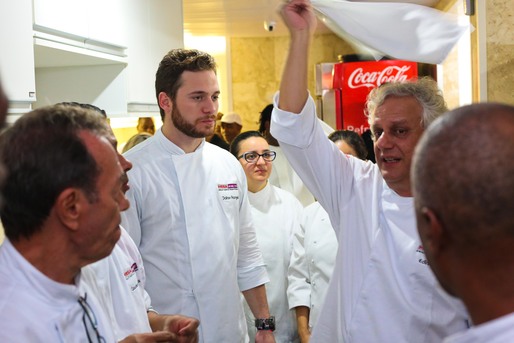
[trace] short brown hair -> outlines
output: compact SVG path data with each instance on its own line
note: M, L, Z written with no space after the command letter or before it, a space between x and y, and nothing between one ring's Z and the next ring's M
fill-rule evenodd
M181 76L184 71L190 71L194 72L201 71L207 71L212 70L216 73L216 64L212 56L204 52L193 49L173 49L166 54L160 63L156 74L155 87L157 100L158 102L159 93L164 92L174 101L175 100L177 91L182 84ZM161 118L164 122L164 112L162 108L160 108Z

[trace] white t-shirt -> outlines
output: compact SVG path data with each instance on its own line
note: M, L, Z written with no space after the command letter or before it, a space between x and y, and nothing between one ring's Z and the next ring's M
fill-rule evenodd
M321 206L318 201L306 207L303 213L302 224L296 231L294 235L293 248L293 252L288 272L288 298L290 308L301 306L309 307L309 327L311 331L317 321L322 306L328 289L328 285L331 278L335 263L338 246L337 239L334 230L331 225L328 214Z
M47 277L21 256L7 238L0 247L0 342L4 343L33 342L89 342L87 334L93 335L93 342L97 337L90 322L97 322L99 334L108 342L115 342L114 335L110 327L110 323L94 295L87 293L82 284L80 274L76 277L74 285L64 284L56 282ZM87 313L79 303L79 297L85 298L87 303Z
M292 194L274 186L269 183L260 191L255 193L249 192L249 200L251 205L252 215L258 241L270 280L266 285L266 291L270 314L275 316L276 328L274 335L277 343L299 342L297 330L295 313L289 309L287 298L287 271L292 251L292 239L293 233L300 225L300 219L303 208L301 204ZM254 316L245 302L245 313L249 330L250 342L254 342L256 331L254 324Z
M145 288L152 300L153 307L160 313L178 313L200 319L199 336L200 342L243 342L247 340L247 329L240 292L259 286L269 281L256 238L251 216L245 174L239 162L227 151L204 141L193 153L186 153L170 141L158 130L155 135L129 150L125 155L133 164L133 169L129 171L130 189L127 194L132 206L122 213L122 222L141 252L145 267L147 281Z
M295 170L328 213L335 230L339 245L336 263L324 305L311 338L311 342L377 343L385 339L389 342L402 343L440 342L446 336L466 329L468 317L462 303L446 294L438 284L427 263L417 232L412 198L400 196L388 187L375 164L342 154L333 143L326 138L316 119L314 102L310 96L300 115L278 110L278 94L276 94L271 130Z
M145 273L142 259L137 248L127 232L121 227L121 235L112 252L108 257L82 268L82 279L89 294L93 293L100 301L101 305L107 313L117 340L121 340L132 334L139 333L151 332L147 312L151 308L149 295L144 291L145 281Z

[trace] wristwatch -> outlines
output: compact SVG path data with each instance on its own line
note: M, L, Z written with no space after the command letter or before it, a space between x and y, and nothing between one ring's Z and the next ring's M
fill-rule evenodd
M262 319L255 319L255 326L257 330L267 330L274 331L275 329L275 317L273 316L268 317L270 318Z

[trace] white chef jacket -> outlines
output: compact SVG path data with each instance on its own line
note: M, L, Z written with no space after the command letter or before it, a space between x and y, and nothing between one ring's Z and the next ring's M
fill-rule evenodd
M447 295L438 284L429 267L417 232L412 198L400 196L387 186L375 164L342 154L332 142L327 139L317 123L314 103L310 96L300 115L278 110L278 92L275 99L271 130L293 167L328 213L335 230L339 245L336 264L325 302L311 337L311 343L321 342L368 343L384 342L405 343L441 342L444 337L467 328L467 315L461 302Z
M289 309L287 298L287 271L292 251L292 236L296 228L300 226L301 214L304 206L290 193L274 186L268 182L265 188L256 193L248 192L250 205L258 242L262 253L270 281L266 286L266 292L271 316L275 316L276 328L274 335L277 343L299 342L295 312ZM255 318L245 302L245 313L249 330L250 341L254 343L256 330L254 324Z
M293 252L288 272L288 278L289 284L287 292L289 304L290 308L301 306L305 306L310 308L309 319L309 327L311 331L317 321L323 303L327 292L329 282L334 268L338 246L337 239L334 230L331 225L328 214L321 206L318 201L305 208L302 220L302 224L296 231L294 235L293 246Z
M132 334L152 332L148 319L147 310L151 309L150 298L144 289L146 278L142 259L136 246L127 231L121 227L121 235L112 252L108 257L82 268L82 279L86 287L88 294L94 293L110 320L117 342Z
M277 153L275 160L273 162L273 167L268 181L273 185L291 193L301 202L303 206L307 206L315 201L313 196L293 169L282 152L281 148L278 146L273 146L269 148Z
M452 335L443 341L445 343L503 343L514 342L514 313L509 314L493 320L473 327L463 332Z
M239 162L227 151L204 141L193 153L186 153L170 141L158 130L155 135L129 150L125 155L134 164L129 174L131 189L126 193L132 206L122 214L122 222L141 252L145 267L147 282L145 287L151 298L153 307L160 313L178 313L200 319L199 335L200 342L243 342L247 340L247 330L240 292L259 286L269 281L256 239L251 217L245 173Z
M84 297L86 293L81 281L80 274L76 277L74 285L58 283L52 280L38 270L23 257L13 246L9 240L6 239L0 247L0 342L4 343L19 342L68 342L87 343L88 339L83 319L85 313L78 301L80 296ZM114 336L107 318L94 295L88 293L86 299L96 319L100 335L105 338L105 343L115 342ZM93 331L89 330L90 334L94 335ZM85 321L89 323L87 317Z

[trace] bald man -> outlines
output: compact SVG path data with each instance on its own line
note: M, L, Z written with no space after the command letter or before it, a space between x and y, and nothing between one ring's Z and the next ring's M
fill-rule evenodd
M444 342L514 342L514 183L514 106L489 103L466 106L450 112L437 120L427 130L416 150L412 169L413 189L418 229L429 264L443 288L450 294L459 298L464 302L475 326L462 333L447 338Z

